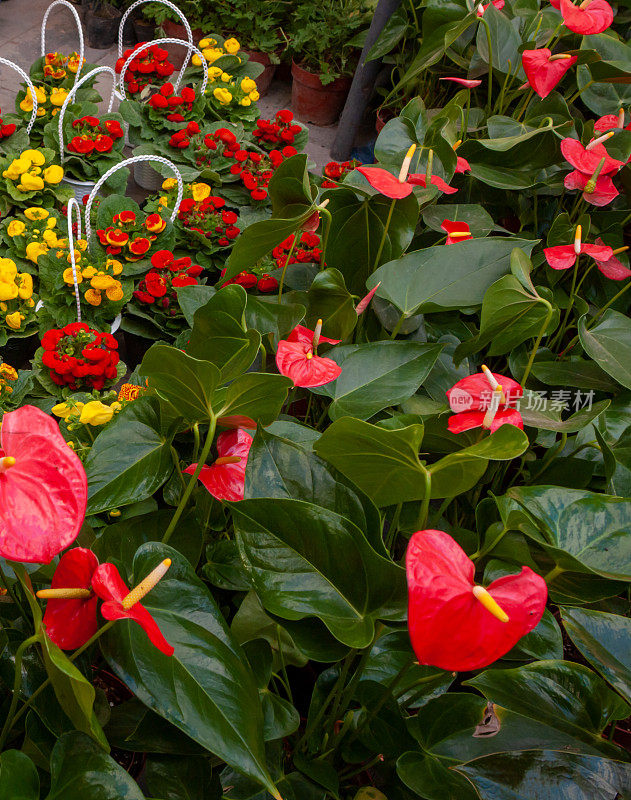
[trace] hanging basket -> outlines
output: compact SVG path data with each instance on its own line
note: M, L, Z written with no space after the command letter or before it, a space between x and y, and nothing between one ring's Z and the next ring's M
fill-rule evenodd
M34 85L30 77L23 69L13 62L7 59L0 57L0 64L3 64L13 69L20 74L20 75L26 83L31 93L32 102L33 106L30 119L25 132L30 135L33 126L37 118L37 114L38 104Z
M160 188L164 180L160 172L156 170L147 162L143 162L134 164L134 180L140 187L148 191L155 192Z

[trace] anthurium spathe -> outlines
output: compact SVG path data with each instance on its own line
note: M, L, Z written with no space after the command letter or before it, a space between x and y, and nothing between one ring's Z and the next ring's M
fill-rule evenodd
M154 646L167 656L173 655L174 649L165 639L153 617L139 601L152 590L166 573L171 564L171 559L165 559L136 587L130 591L122 579L115 565L108 563L100 564L92 575L92 586L96 594L104 601L101 607L101 614L109 621L128 619L135 621L141 626Z
M320 342L336 344L340 342L320 335L322 323L320 319L314 331L299 325L288 335L286 340L280 340L276 355L276 364L280 373L292 379L295 385L306 388L324 385L333 381L341 374L341 368L334 360L317 355L317 347Z
M237 428L221 433L217 440L217 449L218 457L213 464L203 466L199 475L199 479L214 498L219 500L236 501L242 500L244 496L245 474L249 452L253 440L251 435L241 428ZM193 474L198 466L195 462L183 471L189 474Z
M592 35L601 33L608 29L613 21L613 9L606 0L584 0L579 5L575 5L569 0L560 0L560 8L563 18L564 24L573 32L584 35Z
M572 267L575 263L578 256L583 253L601 261L608 261L613 255L613 249L607 245L589 244L582 242L581 237L582 233L580 224L577 228L574 243L569 245L560 245L544 248L544 254L550 267L557 270L564 270Z
M438 80L444 81L448 81L456 83L466 88L470 89L475 88L481 84L483 80L477 79L467 79L456 77L450 77L442 77Z
M26 405L4 415L0 434L0 556L16 561L40 563L47 563L75 540L83 523L87 501L87 479L82 463L68 446L55 421L38 408Z
M538 49L527 50L522 53L522 65L530 86L536 94L543 98L547 97L560 81L566 73L577 62L577 56L562 53L553 55L547 47Z
M614 200L619 194L610 176L606 175L599 175L595 178L587 175L575 169L564 178L564 185L566 189L577 189L582 191L582 198L589 204L599 207L605 206Z
M608 175L616 172L623 167L625 163L610 157L603 143L613 136L613 132L609 132L591 142L585 146L576 139L568 137L561 141L561 151L563 156L574 168L591 177L603 161L599 171L599 175Z
M63 554L53 576L50 589L38 591L38 598L48 600L43 620L49 638L63 650L71 650L82 646L92 637L98 628L97 615L98 596L92 591L92 577L99 564L97 557L91 550L83 548L75 548Z
M452 671L466 671L484 668L505 655L521 638L536 627L544 613L548 590L544 579L524 566L519 574L501 577L485 588L475 583L475 565L452 537L440 530L423 530L415 533L410 540L406 556L408 591L408 627L412 646L420 663Z
M451 221L445 218L441 225L442 230L447 233L446 244L449 245L472 238L472 236L468 223L457 221Z
M625 114L624 109L621 108L617 114L608 114L601 117L594 122L594 133L605 133L610 131L620 129L631 130L631 121L625 128Z
M417 145L411 145L404 159L398 177L381 167L365 166L358 167L357 171L363 175L371 186L383 195L393 199L403 199L411 194L415 185L425 188L428 182L428 176L409 172L411 161ZM451 187L441 178L432 174L430 165L429 183L444 193L453 194L458 190Z
M623 280L631 276L631 271L615 256L630 249L628 246L623 246L612 251L611 257L605 260L596 258L593 258L599 271L608 278L612 280ZM601 238L597 238L594 243L599 246L606 246Z
M456 413L448 419L449 432L458 433L477 428L482 428L495 432L502 424L511 424L523 430L523 421L517 407L523 394L523 387L511 378L492 372L483 364L482 372L462 378L448 390L447 397L451 410Z

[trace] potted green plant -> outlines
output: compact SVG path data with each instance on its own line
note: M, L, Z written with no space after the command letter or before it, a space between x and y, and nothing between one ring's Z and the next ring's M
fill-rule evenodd
M325 0L320 2L310 1L298 5L293 13L290 34L292 60L292 105L297 117L303 121L319 125L330 125L336 121L344 104L356 63L359 50L353 45L352 39L369 21L368 10L363 0Z

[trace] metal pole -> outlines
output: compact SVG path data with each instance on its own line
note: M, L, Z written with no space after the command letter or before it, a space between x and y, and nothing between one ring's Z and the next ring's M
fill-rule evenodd
M345 105L341 117L337 133L330 152L332 158L339 161L348 159L352 149L357 131L359 127L373 89L374 83L381 65L381 58L366 62L367 55L391 16L400 4L402 0L380 0L375 11Z

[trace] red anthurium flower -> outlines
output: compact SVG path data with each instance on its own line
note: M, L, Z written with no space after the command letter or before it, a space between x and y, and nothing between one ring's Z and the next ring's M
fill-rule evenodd
M613 255L613 249L607 245L588 244L581 242L581 236L582 232L581 225L577 226L574 244L568 245L561 245L544 248L544 254L548 263L554 269L559 270L563 270L573 267L579 254L585 254L602 261L608 261Z
M624 266L620 260L616 258L616 255L629 249L628 245L612 251L612 256L607 260L602 260L594 257L594 260L600 272L610 279L615 280L623 280L631 276L631 270ZM605 243L599 238L595 241L596 245L605 246Z
M214 498L219 500L236 501L243 500L244 494L245 474L249 452L253 440L251 435L240 428L222 432L217 439L217 449L218 457L212 465L204 465L199 475L199 479ZM198 466L196 462L184 470L187 474L193 474Z
M476 12L478 17L482 17L487 8L492 4L490 3L485 4L479 3ZM505 0L493 0L492 5L499 10L503 8L505 4Z
M381 284L380 280L359 302L356 307L356 312L358 316L366 310L370 303L375 293Z
M49 638L63 650L72 650L80 647L92 637L97 629L97 609L98 597L92 590L92 576L99 564L98 559L91 550L83 548L75 548L63 554L53 576L50 589L37 592L39 598L48 600L43 620Z
M464 222L445 220L444 219L441 225L441 229L447 233L446 244L450 245L467 239L471 239L472 235L468 224Z
M411 178L416 176L408 176L412 158L416 149L416 145L412 144L408 150L402 164L398 177L384 169L379 167L367 167L361 166L356 169L366 178L370 185L382 194L393 199L402 199L410 195L413 191Z
M566 54L552 55L548 47L534 50L527 50L522 53L522 65L530 86L540 97L545 98L556 87L567 71L577 62L577 57Z
M75 540L83 523L87 501L87 479L83 466L77 456L68 446L56 422L37 407L26 405L4 415L0 434L0 557L22 562L47 563Z
M604 32L611 24L614 18L612 7L604 0L584 0L580 5L576 6L569 0L560 0L560 8L565 26L574 32L584 35L592 35Z
M153 617L139 601L159 582L171 565L171 559L165 559L134 589L130 591L123 581L116 567L109 563L101 564L94 572L92 578L92 587L98 596L104 601L101 607L101 614L108 620L130 619L140 624L154 646L167 656L173 655L174 649L165 639Z
M474 88L482 84L482 80L476 79L466 79L455 77L443 77L438 80L446 81L450 81L458 84L464 87L469 89Z
M286 340L280 340L277 351L276 358L277 367L280 373L291 378L296 386L307 387L321 386L335 380L341 372L341 367L331 359L317 356L317 347L320 342L335 344L340 340L333 340L319 336L323 321L319 320L314 332L302 326L297 326L288 336Z
M583 199L590 204L597 206L602 206L606 205L615 199L619 193L614 185L610 176L601 174L595 180L588 175L583 173L578 170L574 170L565 177L564 184L567 189L579 189L583 191Z
M511 650L523 636L535 628L544 613L547 597L547 587L543 578L524 566L519 574L498 578L486 588L475 584L475 565L452 537L440 530L423 530L415 533L410 540L406 555L406 567L408 587L408 628L413 649L420 663L451 671L470 671L488 666Z
M494 432L504 424L511 424L523 430L523 421L517 409L509 406L518 404L523 392L522 386L512 379L492 372L483 364L481 372L461 379L446 393L451 409L456 414L448 419L448 427L451 433L458 433L477 428L482 428Z
M604 161L599 171L600 176L616 172L623 167L624 163L609 156L602 142L613 136L612 131L584 146L578 140L571 138L564 138L561 143L561 151L564 157L574 168L590 177L599 167L601 161Z
M600 117L594 124L594 131L598 133L605 133L612 130L620 129L631 130L631 121L626 127L624 126L625 114L624 109L620 109L618 115L610 114Z
M431 175L430 184L436 187L442 192L446 194L455 194L458 190L450 186L441 178L435 175ZM427 180L426 175L418 174L410 174L407 180L413 185L417 185L426 188Z
M468 161L463 157L457 156L457 162L456 164L455 173L462 174L468 171L471 171L471 167Z

